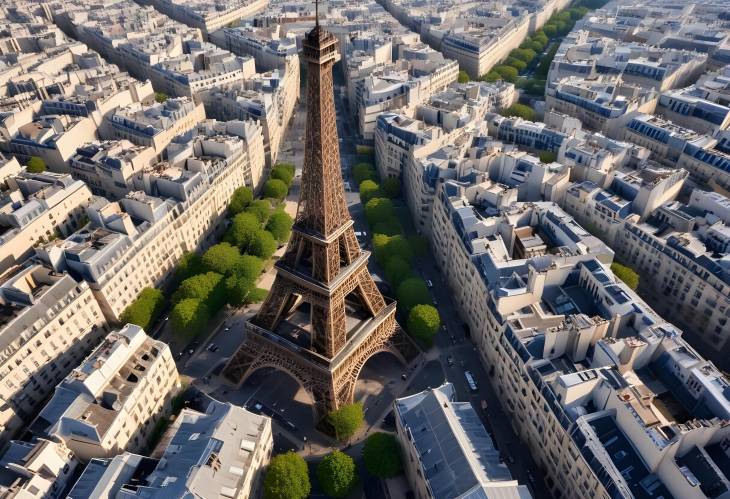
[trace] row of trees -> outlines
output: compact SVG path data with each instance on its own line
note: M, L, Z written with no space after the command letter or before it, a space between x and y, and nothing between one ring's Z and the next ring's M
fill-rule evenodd
M400 194L400 181L396 178L387 178L380 184L376 183L377 175L373 166L367 163L363 163L356 166L353 173L360 186L361 201L365 204L365 215L374 235L372 240L374 254L395 292L399 309L407 318L406 330L424 345L430 346L440 325L440 318L437 310L432 306L430 296L425 282L412 272L412 262L414 257L426 254L428 250L427 241L421 236L404 237L402 227L396 213L392 199Z
M256 281L264 268L264 262L270 258L279 246L284 244L289 237L294 220L285 212L282 202L287 194L295 173L294 165L280 164L273 167L269 178L264 185L262 199L254 199L253 193L248 187L240 187L233 193L228 209L231 225L220 243L211 247L201 256L193 253L186 255L177 273L179 286L172 296L174 306L170 315L171 325L176 333L186 337L194 337L202 332L209 320L225 305L238 306L263 301L267 291L256 287Z
M291 451L272 458L264 478L264 499L305 499L311 492L311 484L307 462L300 456ZM329 496L335 498L346 497L353 489L358 482L356 466L352 457L336 449L323 458L316 468L316 476L321 489ZM384 433L374 433L367 438L363 447L363 460L369 473L380 478L386 478L396 476L403 472L399 444L393 435Z
M535 64L535 58L545 50L552 39L563 36L571 31L576 21L584 16L589 10L588 6L577 5L558 13L553 14L546 24L523 42L518 49L513 50L502 64L496 66L481 79L488 81L504 80L514 83L527 93L535 95L543 95L547 76L551 62L559 46L559 42L553 42L550 50L540 58L532 78L518 77Z
M183 255L176 270L175 278L176 288L170 297L174 306L170 314L170 320L174 333L190 339L203 331L210 319L225 305L238 306L259 302L266 296L266 291L256 287L255 283L264 268L264 262L271 257L279 245L284 244L290 235L293 221L281 205L294 176L294 165L281 164L274 167L264 189L264 199L255 199L252 190L244 186L235 190L229 202L228 211L230 226L221 242L211 247L202 255L192 252ZM148 288L122 313L122 320L148 328L159 316L165 305L165 297L160 290ZM279 192L283 185L283 195Z

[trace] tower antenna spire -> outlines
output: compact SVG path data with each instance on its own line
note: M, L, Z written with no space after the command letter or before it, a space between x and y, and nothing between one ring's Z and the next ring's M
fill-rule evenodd
M318 12L319 0L315 0L315 20L316 26L319 26L319 16Z

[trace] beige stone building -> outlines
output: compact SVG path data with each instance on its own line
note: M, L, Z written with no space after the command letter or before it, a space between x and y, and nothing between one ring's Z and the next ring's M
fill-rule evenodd
M39 439L34 442L18 441L12 441L0 458L0 495L6 499L54 498L62 495L74 475L78 462L72 452L61 442L54 442L44 439Z
M168 345L149 337L139 326L128 324L120 330L111 332L95 350L57 386L54 394L30 428L34 434L63 442L81 462L88 462L91 458L111 457L125 450L138 451L146 447L155 425L169 411L171 397L180 385L176 366Z
M260 497L263 474L270 457L273 445L270 418L248 412L241 407L202 396L180 413L151 458L126 452L111 459L92 459L70 492L69 499L104 499L124 487L126 497L196 497L207 498L222 497L240 499Z
M170 277L182 254L214 243L213 232L218 229L233 191L237 188L260 179L263 168L263 142L260 125L255 122L237 122L241 137L229 135L212 121L201 127L202 133L191 142L169 150L169 161L154 164L132 177L132 191L116 203L97 197L87 211L91 224L64 240L53 241L38 251L40 257L59 271L67 270L77 278L88 282L109 322L118 323L122 313L137 297L144 287L159 287Z
M185 97L168 99L163 103L154 103L150 105L144 105L140 103L133 103L128 106L119 109L105 118L103 130L106 136L118 139L125 139L137 145L151 147L160 155L173 138L194 128L206 118L205 110L203 105L194 103L192 99Z
M86 206L91 202L92 194L88 187L81 181L73 179L70 175L49 173L38 174L22 173L5 180L12 189L0 194L0 273L31 255L34 247L52 239L68 235L78 228L83 219Z
M87 355L105 333L106 323L103 314L88 285L83 282L79 283L67 275L55 273L50 269L37 264L24 268L18 268L5 274L0 285L0 342L2 349L0 364L0 444L4 444L32 420L56 384Z

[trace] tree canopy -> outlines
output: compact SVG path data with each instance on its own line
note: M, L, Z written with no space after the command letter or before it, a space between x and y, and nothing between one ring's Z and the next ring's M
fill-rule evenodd
M317 467L317 479L323 491L329 496L335 498L341 498L347 496L357 481L357 476L355 463L351 457L338 450L336 450L324 457Z
M122 323L131 323L140 326L147 331L154 321L160 314L164 308L165 300L163 293L159 289L153 288L143 288L139 295L122 313L120 318Z
M248 247L248 253L263 259L268 259L273 255L277 248L277 243L272 233L265 230L259 230L255 235Z
M235 265L233 271L233 275L251 282L253 284L263 271L264 264L261 258L251 255L245 254L247 255L241 255Z
M516 103L502 111L502 115L508 117L519 117L529 121L534 121L536 117L535 111L530 107L523 104Z
M386 177L382 184L382 188L384 193L387 197L392 199L396 198L400 195L401 189L401 184L400 180L396 177Z
M176 303L191 298L205 301L209 299L222 279L222 275L214 272L206 272L208 273L194 275L184 280L172 295L172 301Z
M266 472L264 479L264 499L303 499L310 495L311 487L307 464L302 457L290 451L284 454L277 455L272 458Z
M400 255L393 255L385 262L384 269L385 274L390 284L395 288L406 279L412 276L412 274L409 262Z
M638 274L631 268L617 262L613 262L611 265L611 269L614 274L630 288L635 291L638 288L640 279Z
M47 167L46 163L41 157L37 156L31 156L26 165L26 171L30 173L41 173L46 171Z
M234 306L240 306L249 303L248 300L250 293L254 288L254 283L246 278L239 277L235 275L227 277L224 284L226 293L226 298L229 305Z
M226 237L229 242L238 246L242 252L247 253L250 245L257 234L261 229L261 223L255 214L246 212L240 213L233 218L231 225Z
M381 197L382 193L380 187L377 183L372 180L367 179L360 183L359 188L359 192L362 203L366 203L370 200L374 198Z
M422 278L413 277L405 280L397 287L396 296L400 307L404 310L409 311L417 305L430 303L430 295L427 287Z
M199 335L207 324L210 317L208 308L204 302L198 299L190 298L179 301L173 308L170 314L170 320L173 331L177 334L187 338L191 338Z
M395 213L392 201L387 198L373 198L366 203L365 208L365 215L370 226L374 226L379 221L395 216Z
M365 441L362 451L365 466L369 473L379 478L390 478L401 474L403 470L400 446L396 438L391 434L379 432L369 435Z
M293 222L292 218L285 211L280 209L273 212L268 221L265 229L272 234L279 244L286 242L290 235Z
M379 234L383 234L389 236L394 236L399 234L402 232L402 228L398 219L394 217L389 217L389 218L379 221L374 225L372 229L373 233Z
M202 263L206 270L225 275L232 273L241 256L239 250L234 246L227 242L222 242L211 247L202 255Z
M493 68L493 71L500 75L502 79L503 79L509 82L515 82L518 76L518 70L514 67L503 64L502 65L498 65Z
M361 402L355 402L355 403L343 406L336 410L329 413L327 420L332 426L334 430L336 438L343 442L348 441L362 424L364 420L363 406Z
M295 170L293 168L289 168L286 164L278 164L273 167L270 175L270 179L277 179L281 181L288 187L291 183L294 177Z
M368 163L357 163L353 168L353 176L355 181L358 186L365 180L376 180L377 176L375 168L372 164Z
M264 199L257 199L259 200L252 201L248 207L246 208L245 212L255 215L260 222L261 226L265 225L271 213L271 204L268 200Z
M407 329L410 334L427 346L431 346L433 342L434 337L438 331L441 323L440 317L438 311L433 306L426 304L419 304L412 308L408 316Z
M179 283L192 276L203 272L204 268L201 257L197 253L191 252L185 252L182 256L176 268L175 278L175 282Z
M264 185L263 193L265 197L275 199L280 201L284 199L288 192L288 186L285 182L277 178L273 178L266 181Z
M243 186L236 189L233 193L229 202L228 209L230 215L235 215L244 211L244 210L253 200L253 192L247 187Z

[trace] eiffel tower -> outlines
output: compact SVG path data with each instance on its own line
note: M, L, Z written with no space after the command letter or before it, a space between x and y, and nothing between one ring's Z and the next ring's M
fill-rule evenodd
M367 269L369 253L360 249L348 210L341 176L333 88L332 67L339 59L336 37L320 26L317 18L316 26L305 36L302 55L308 65L307 98L308 109L305 149L300 199L291 239L283 257L276 264L277 274L269 294L257 314L246 325L246 339L224 369L223 375L238 386L253 372L263 367L272 367L290 373L314 399L317 418L321 419L329 412L353 401L355 384L364 363L377 352L390 351L404 364L418 354L418 350L395 321L396 302L385 302Z

